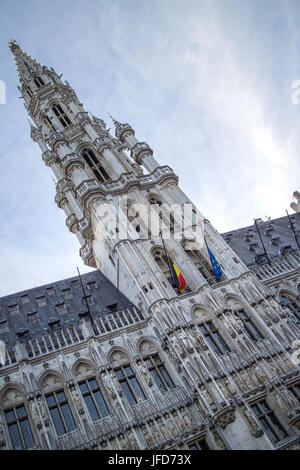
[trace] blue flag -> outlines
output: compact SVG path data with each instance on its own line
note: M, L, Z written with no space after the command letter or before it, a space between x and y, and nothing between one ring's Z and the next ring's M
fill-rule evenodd
M219 280L221 277L222 273L221 268L219 264L215 258L215 257L211 250L208 248L209 253L211 261L213 272L216 279Z

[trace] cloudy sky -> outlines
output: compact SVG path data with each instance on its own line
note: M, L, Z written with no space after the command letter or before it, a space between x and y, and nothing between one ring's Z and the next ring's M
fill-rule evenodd
M108 111L121 122L129 122L135 129L137 138L150 144L159 163L170 165L179 176L181 187L219 231L223 232L251 224L254 217L282 217L292 200L293 191L300 188L300 169L299 160L300 142L299 121L300 105L292 102L292 83L300 78L300 0L51 0L0 0L0 79L6 83L6 104L0 104L1 134L0 159L0 243L0 296L75 275L77 265L84 272L91 269L83 266L76 237L66 229L64 213L54 203L55 190L49 168L45 167L38 146L30 140L27 115L17 88L17 76L13 58L7 44L12 37L37 61L53 68L70 82L88 111L106 120L110 128Z

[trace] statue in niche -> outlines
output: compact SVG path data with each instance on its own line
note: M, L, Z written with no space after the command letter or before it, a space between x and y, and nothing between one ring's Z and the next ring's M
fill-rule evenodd
M147 426L142 424L141 429L146 440L146 442L148 447L152 447L154 445L154 441L151 435L148 430Z
M139 448L137 442L135 438L132 430L129 430L127 434L129 442L130 442L130 450L138 450Z
M149 426L153 436L156 442L159 442L160 440L160 435L158 430L153 422L151 422Z
M164 438L164 439L168 439L169 437L169 436L166 426L164 422L161 418L158 418L157 421L157 423L162 434Z

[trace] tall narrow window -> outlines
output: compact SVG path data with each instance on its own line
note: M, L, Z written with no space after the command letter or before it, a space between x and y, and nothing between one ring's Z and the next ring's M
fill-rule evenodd
M31 98L33 95L32 91L31 90L29 86L27 89L28 96Z
M95 176L98 180L99 182L103 183L109 180L109 176L103 167L100 163L98 159L95 155L92 149L84 149L82 152L82 156L93 172Z
M228 346L223 339L216 328L211 321L209 321L199 326L200 329L209 344L215 352L219 355L226 354L224 353L230 352L230 350Z
M46 395L46 400L57 434L61 435L73 430L76 427L74 419L70 408L65 394L63 390L60 390Z
M158 354L152 354L145 358L144 357L144 361L151 375L161 392L165 392L169 389L174 388L175 386L165 367Z
M271 440L275 443L287 437L287 433L265 400L262 400L250 406L261 423L267 434Z
M135 374L130 365L126 365L128 366L123 366L115 369L115 373L118 379L122 389L126 397L130 404L134 404L145 399L145 396L135 376Z
M282 295L281 294L280 299L282 306L288 308L288 309L294 316L297 321L300 321L300 307L299 302L295 300L292 296L290 297L287 295Z
M29 449L34 447L35 443L31 429L25 407L23 404L4 411L5 413L5 417L13 447L14 450L18 450Z
M264 338L260 332L243 309L242 309L237 312L238 317L240 318L243 323L246 332L249 338L255 341L259 341L263 339L265 339Z
M55 104L52 108L55 114L58 118L63 127L66 127L71 124L71 122L69 118L62 108L59 104Z
M86 405L93 421L97 420L110 414L102 393L97 382L95 378L91 378L79 382L79 386Z
M45 86L45 84L42 78L40 77L36 77L34 80L34 82L37 87L38 88L42 87L44 84Z

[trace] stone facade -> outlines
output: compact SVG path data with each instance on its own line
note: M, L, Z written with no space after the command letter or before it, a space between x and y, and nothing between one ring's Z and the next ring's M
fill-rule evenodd
M250 226L221 236L207 220L197 216L197 210L178 185L178 178L169 166L160 166L147 143L138 141L131 126L114 120L115 138L106 128L104 121L85 112L73 89L52 70L37 64L13 42L9 44L16 59L25 106L32 120L31 135L41 148L43 160L52 170L57 181L55 202L66 213L66 225L77 237L81 246L80 253L85 263L98 270L82 276L83 292L78 279L72 278L0 299L0 334L7 346L6 360L0 369L0 449L21 448L50 449L300 449L300 411L299 396L300 382L297 346L300 332L300 254L297 231L300 220L298 213L294 215L292 232L287 217L259 224L261 239ZM162 204L192 205L185 221L190 237L162 237L168 229ZM129 210L137 202L150 213L153 204L161 212L162 236L142 236L145 213L136 218ZM195 234L204 230L208 245L222 267L222 278L217 282L212 272L206 246L194 247ZM180 292L171 284L164 256L166 251L187 280L185 292ZM117 226L107 226L106 212L121 207ZM260 240L273 252L267 258Z

